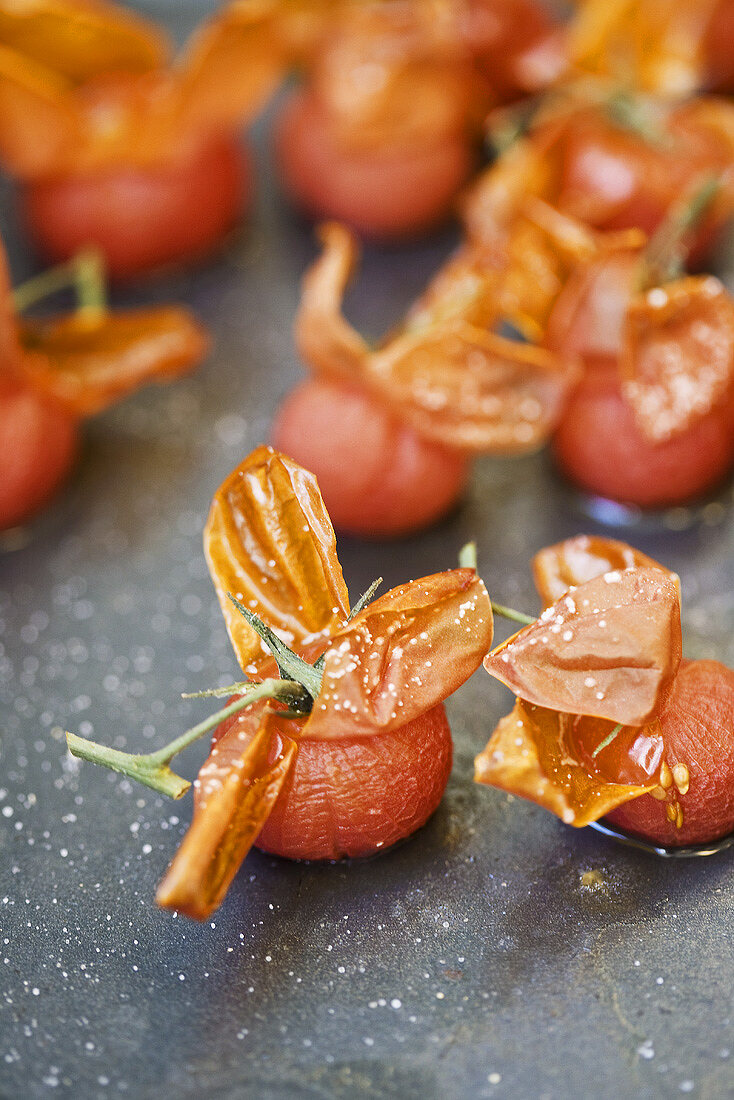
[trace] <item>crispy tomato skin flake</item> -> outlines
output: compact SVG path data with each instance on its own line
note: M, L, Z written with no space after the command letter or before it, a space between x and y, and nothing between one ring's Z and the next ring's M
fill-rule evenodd
M629 725L642 725L657 712L670 687L681 658L680 606L677 585L668 572L648 567L609 572L584 583L546 609L541 618L518 633L484 659L485 668L525 700L560 711L594 716Z
M539 551L532 560L532 568L535 584L545 608L554 603L570 589L611 571L621 571L633 567L656 568L669 573L681 588L677 576L643 553L621 541L599 536L579 535Z
M502 789L525 798L549 810L566 823L581 827L605 815L619 805L644 794L655 785L615 783L588 768L586 761L575 747L576 733L575 726L581 721L578 716L538 707L518 699L512 712L501 720L484 750L475 760L475 781ZM587 735L600 744L610 727L608 723L592 719L585 721Z

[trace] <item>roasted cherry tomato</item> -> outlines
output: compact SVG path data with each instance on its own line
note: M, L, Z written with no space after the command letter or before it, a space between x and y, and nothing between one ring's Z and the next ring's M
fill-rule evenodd
M513 711L500 721L484 751L476 759L476 780L528 798L579 828L604 817L611 823L653 843L673 847L712 842L734 830L734 741L730 733L734 698L734 672L715 661L681 661L680 578L629 546L612 540L580 536L541 551L534 560L535 581L547 607L541 616L487 656L484 663L488 671L512 688L518 696Z
M397 729L372 738L345 737L327 741L301 736L295 763L255 841L256 848L291 859L329 860L370 855L412 834L425 823L438 807L451 771L453 742L442 703ZM223 753L222 739L228 735L233 757L239 756L243 739L253 738L260 718L247 711L224 722L214 734L214 743ZM293 736L292 723L284 722L278 728L287 739ZM273 757L278 756L278 735L274 734Z
M461 185L468 179L476 160L473 141L463 133L449 134L435 142L398 143L383 147L349 148L339 142L331 127L329 117L312 94L300 92L294 94L280 117L276 137L276 153L282 181L291 199L310 216L317 219L328 217L345 222L367 237L389 239L414 236L429 230L448 216Z
M329 512L338 531L370 538L397 536L428 526L447 513L463 492L469 475L470 461L466 454L421 437L416 431L390 414L383 403L371 398L366 391L320 378L304 382L288 396L278 412L271 433L276 448L292 456L316 475Z
M28 183L22 194L23 212L34 239L44 257L53 262L64 261L91 244L103 252L110 277L127 280L170 265L193 262L211 253L241 220L252 196L252 173L247 152L234 136L206 140L168 162L148 167L118 165L66 176L52 176Z
M684 431L663 442L651 442L640 430L631 407L623 395L617 361L601 360L588 368L583 380L570 397L553 439L553 453L561 469L571 480L589 493L646 509L686 503L715 488L726 476L734 463L734 421L731 407L717 406Z
M490 271L487 309L483 303L485 279L461 253L451 261L407 317L404 328L373 350L341 314L341 301L356 255L356 240L343 226L331 224L321 228L325 250L306 273L296 325L296 345L316 377L286 398L273 428L275 443L316 471L336 525L343 530L369 536L405 534L434 522L456 502L466 481L472 455L487 453L509 455L535 450L542 445L560 416L564 399L577 374L573 362L540 348L503 338L488 330L501 294ZM508 292L506 300L515 302L518 295Z
M734 712L734 671L714 660L682 661L670 696L659 718L661 736L665 746L665 768L660 771L660 784L651 792L620 807L607 817L611 823L653 842L668 846L696 844L714 840L734 831L734 738L732 734L732 716Z
M78 426L83 419L99 412L150 381L174 378L192 369L206 353L207 335L187 310L167 306L112 312L103 305L103 289L98 283L97 263L91 262L96 275L93 288L84 258L55 272L49 282L42 274L25 286L26 304L44 297L49 286L58 290L58 276L62 271L65 281L84 283L87 293L100 300L69 314L43 319L16 314L4 252L0 241L0 531L31 518L55 492L72 466L78 447Z
M112 767L178 798L190 786L167 766L175 752L217 725L212 749L196 781L193 822L158 891L158 903L204 920L221 901L251 845L291 858L327 859L374 854L415 832L438 806L451 768L451 736L442 703L478 666L492 639L492 609L485 587L472 568L460 568L409 582L370 602L374 585L352 610L336 553L334 533L313 476L270 448L260 447L235 469L216 493L205 532L205 552L233 645L248 680L216 715L177 738L174 750L150 758L118 753L69 734L70 750L87 759Z
M239 130L255 114L283 73L288 49L281 23L288 17L276 3L227 4L197 29L176 59L171 58L166 40L154 23L132 18L124 8L99 0L91 6L67 0L37 0L33 5L1 4L3 42L0 64L0 161L22 183L26 220L41 251L51 260L65 260L83 247L93 245L105 255L109 272L115 278L127 279L171 265L197 261L217 247L244 213L252 193L251 171L238 141Z
M0 379L0 527L0 531L16 526L40 510L55 493L70 471L77 454L79 443L77 419L60 404L52 399L34 391L31 387L16 381Z

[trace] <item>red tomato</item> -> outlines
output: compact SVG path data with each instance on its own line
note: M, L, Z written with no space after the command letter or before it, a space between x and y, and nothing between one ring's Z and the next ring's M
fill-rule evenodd
M239 221L249 203L252 188L250 162L234 135L206 140L177 162L150 168L123 166L88 173L40 180L29 184L24 193L25 217L43 255L51 262L64 261L89 244L97 246L104 254L110 275L116 279L130 279L161 267L198 260L214 250Z
M276 153L284 187L293 201L309 215L317 219L330 218L345 222L367 237L394 239L417 235L430 229L449 215L456 194L471 173L475 158L469 139L462 136L448 137L432 146L378 150L346 150L337 145L330 131L328 118L314 97L306 91L293 95L282 112L276 132Z
M590 366L583 380L571 396L553 440L553 449L557 462L569 479L588 492L623 503L650 508L683 504L715 487L734 464L734 435L731 409L716 407L688 430L662 443L651 443L638 429L631 408L622 396L617 363L610 360Z
M384 407L361 390L323 380L308 380L292 391L279 410L272 429L273 445L315 474L328 511L337 530L373 539L401 535L426 527L446 513L461 495L467 480L469 463L466 455L426 440L389 414Z
M734 2L730 0L720 0L715 7L708 27L704 45L706 65L711 86L719 90L730 92L734 90L734 52L731 45L734 40Z
M439 806L452 766L452 738L442 703L397 730L372 737L328 741L299 739L297 760L255 844L264 851L291 859L328 860L371 855L407 837L423 825ZM246 712L226 720L215 733L214 742L238 722L246 733L255 733L258 717ZM283 731L288 734L288 721L283 721Z
M724 836L734 830L734 741L731 724L734 711L734 672L716 661L683 661L660 720L665 747L665 759L675 778L669 787L666 799L660 801L646 794L616 809L607 819L613 824L656 843L673 846L702 843ZM668 817L668 806L678 806L682 809L682 823L679 829ZM683 766L681 790L676 784L680 775L675 766Z
M591 111L571 121L564 139L558 207L598 229L613 230L640 228L650 237L659 226L673 202L688 192L697 179L714 175L721 170L720 153L711 134L689 122L684 113L679 120L674 117L665 127L671 146L660 146L631 131L614 124L602 111ZM689 263L698 263L714 241L718 227L711 218L703 220L688 243Z
M78 451L78 430L76 420L59 405L21 384L8 381L0 385L0 501L0 531L12 527L29 518L45 504L69 472Z

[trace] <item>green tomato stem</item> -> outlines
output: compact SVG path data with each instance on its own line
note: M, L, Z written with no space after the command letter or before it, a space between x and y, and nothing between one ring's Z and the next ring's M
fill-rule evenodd
M519 623L523 625L530 625L536 622L536 618L515 610L496 603L491 600L491 605L493 613L502 617Z
M86 249L65 263L53 267L26 281L14 289L12 294L15 311L22 312L47 297L69 287L75 288L79 310L91 315L103 313L107 306L107 300L103 258L97 249Z
M292 681L269 679L254 685L239 698L188 730L158 751L148 754L130 754L96 743L67 732L67 744L70 752L77 757L121 773L169 797L180 798L190 788L190 783L172 771L168 765L173 757L214 728L227 718L245 709L256 701L267 698L275 699L290 704L303 704L305 692L301 684Z
M623 728L622 724L617 724L607 736L595 749L592 753L592 757L594 758L605 748L612 742Z

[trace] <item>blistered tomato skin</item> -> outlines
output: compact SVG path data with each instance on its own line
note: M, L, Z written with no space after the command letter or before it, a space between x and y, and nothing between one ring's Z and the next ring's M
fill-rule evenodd
M647 508L654 508L686 503L714 488L723 480L734 464L734 437L732 411L725 407L714 409L685 431L664 442L652 443L639 431L631 408L622 395L617 364L611 362L592 365L570 399L553 440L553 451L559 467L572 482L587 492L622 503Z
M64 262L85 246L94 245L103 252L111 278L128 280L168 266L196 262L215 250L244 214L250 202L252 190L252 172L247 155L237 139L229 136L204 141L174 163L152 168L117 167L86 174L42 179L27 186L23 196L25 218L39 249L49 262Z
M418 718L394 731L369 737L325 741L299 738L297 758L281 793L255 844L261 850L291 859L328 860L372 855L410 836L426 822L439 805L452 767L452 740L443 704L439 704ZM237 722L238 715L218 728L215 740ZM282 730L288 735L288 721L284 720Z
M276 416L272 431L273 445L315 474L334 526L343 532L369 538L394 537L425 528L445 515L462 495L469 473L469 461L462 453L423 439L413 430L390 416L383 406L361 390L318 379L305 381L288 396Z
M734 736L732 732L732 717L734 713L734 671L715 661L683 661L660 720L665 759L669 770L664 798L644 795L621 806L605 819L612 824L660 845L681 846L705 843L727 835L734 830ZM676 824L680 808L680 827Z
M345 150L338 146L330 131L328 119L314 97L305 92L295 93L282 112L276 132L276 154L284 186L294 203L315 219L328 218L345 222L365 236L385 240L416 236L433 228L450 214L455 197L474 167L475 156L468 136L447 136L432 146L375 150Z
M0 530L5 530L28 520L48 502L68 474L76 458L79 442L77 423L63 408L27 387L6 382L0 388L0 462L2 472L0 478Z

